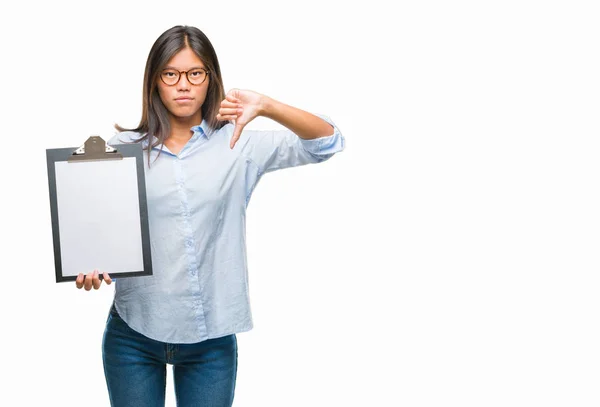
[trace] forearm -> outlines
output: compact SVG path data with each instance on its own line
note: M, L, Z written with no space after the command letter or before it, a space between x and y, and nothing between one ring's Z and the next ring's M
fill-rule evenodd
M317 116L297 108L285 104L263 95L263 99L261 105L261 116L267 117L277 122L290 130L303 139L313 139L321 137L330 136L333 132L333 127L328 123Z

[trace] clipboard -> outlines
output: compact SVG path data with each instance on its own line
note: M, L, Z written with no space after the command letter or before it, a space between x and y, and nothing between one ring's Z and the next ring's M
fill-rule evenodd
M131 277L152 275L152 270L143 153L141 144L121 144L111 148L100 136L90 136L82 147L46 149L56 282L75 281L79 273L86 274L98 269L99 273L108 272L111 277Z

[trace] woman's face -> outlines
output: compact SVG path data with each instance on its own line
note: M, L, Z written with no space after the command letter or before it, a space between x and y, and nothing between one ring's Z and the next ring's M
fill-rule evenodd
M210 77L206 74L206 79L201 84L197 85L190 83L188 76L193 81L203 76L202 69L206 69L203 63L197 55L191 49L186 47L173 56L159 74L157 81L158 92L163 103L170 113L177 118L184 118L191 119L198 124L202 121L200 109L206 97ZM165 83L163 79L170 83L175 80L177 75L179 76L178 82L170 86ZM186 71L190 74L181 73Z

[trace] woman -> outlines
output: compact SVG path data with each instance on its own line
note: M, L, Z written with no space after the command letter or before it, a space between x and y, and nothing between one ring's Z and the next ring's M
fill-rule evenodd
M116 128L120 131L108 144L140 142L146 150L146 183L153 270L152 276L119 279L103 340L103 359L111 406L165 406L166 364L173 364L174 384L178 406L232 406L237 368L237 333L252 329L247 272L245 238L245 213L251 194L264 173L284 168L325 161L344 147L344 140L338 129L325 117L319 117L251 91L235 89L225 95L217 56L208 38L196 27L176 26L163 33L155 42L149 54L144 75L143 112L139 126L134 129ZM242 131L258 115L271 118L289 129L276 131ZM77 277L76 286L87 290L100 288L102 282L96 272ZM110 275L103 273L104 282L111 284Z

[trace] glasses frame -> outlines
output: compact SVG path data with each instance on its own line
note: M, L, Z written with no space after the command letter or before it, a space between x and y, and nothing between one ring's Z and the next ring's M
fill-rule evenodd
M169 68L168 69L164 69L160 72L159 76L162 82L167 86L176 86L179 82L181 80L182 74L185 74L187 81L192 85L197 86L201 85L205 82L209 75L210 71L204 68L194 68L187 71L179 71L175 69ZM195 71L197 70L201 70L205 72L205 76L202 82L196 84L191 81L188 75L189 71ZM177 72L178 76L176 82L172 84L166 83L162 75L166 71L170 71Z

